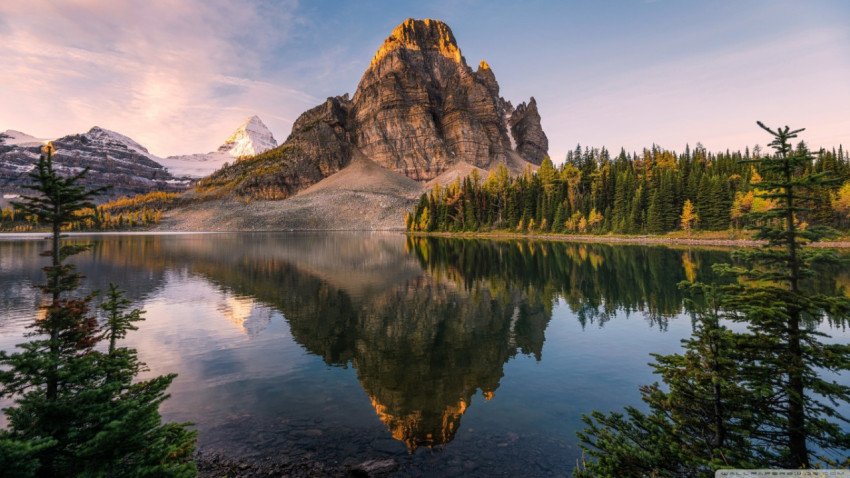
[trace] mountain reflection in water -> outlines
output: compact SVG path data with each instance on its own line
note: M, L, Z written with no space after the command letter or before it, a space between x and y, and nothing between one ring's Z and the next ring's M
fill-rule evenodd
M561 343L544 346L554 315L571 316L583 329L604 327L613 319L636 315L658 334L685 312L679 281L712 280L711 264L730 260L726 251L639 246L407 237L400 234L243 233L190 235L121 235L71 239L93 242L93 251L76 258L87 288L104 290L111 281L121 285L132 299L150 310L148 323L163 313L174 314L159 325L143 323L137 345L153 368L171 366L180 374L168 406L180 411L172 416L197 422L203 447L217 426L246 414L260 416L272 429L278 416L296 412L312 425L334 419L355 436L367 434L360 421L351 422L359 402L351 392L341 396L345 381L312 366L285 372L283 363L262 363L275 360L286 334L301 348L332 369L351 368L380 422L409 452L455 441L465 414L487 402L499 402L500 387L509 377L520 387L538 391L534 402L513 388L502 412L483 424L520 422L538 406L545 425L564 430L576 425L581 414L603 405L582 402L581 396L613 390L628 390L629 400L612 394L607 405L618 408L638 398L637 385L646 381L642 376L623 381L628 367L644 370L648 351L623 348L618 357L611 343L574 342L576 357ZM32 285L41 281L41 240L0 241L0 300L9 305L0 312L0 347L7 349L18 342L39 298ZM527 376L505 376L510 363L522 356L532 363L546 363L546 353L574 362L559 365L576 373L542 376L546 368L526 369ZM812 287L834 289L848 285L847 272L820 274ZM551 468L566 471L578 453L572 438L568 449L552 459ZM610 368L599 372L584 362L607 351ZM222 338L221 323L247 340L234 345L233 338ZM358 453L352 444L340 444L335 452L341 457ZM163 342L153 332L169 337L176 330L188 338L179 344L171 338ZM689 327L680 328L668 341L672 351ZM212 292L191 296L199 279ZM517 457L542 460L525 449ZM479 446L494 448L517 438ZM550 423L558 415L569 426ZM315 398L298 396L324 390ZM552 399L539 395L549 387ZM572 436L571 429L558 436Z

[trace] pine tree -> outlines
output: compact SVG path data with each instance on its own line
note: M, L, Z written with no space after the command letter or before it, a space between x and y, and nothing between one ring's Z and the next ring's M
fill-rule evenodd
M701 219L701 228L709 230L722 230L728 228L730 220L730 216L731 202L727 200L728 192L724 186L722 179L717 176L708 176L706 173L701 179L697 195L697 201L696 205L698 214Z
M846 324L850 316L850 298L812 293L806 289L804 280L812 275L812 266L818 262L836 262L834 252L802 247L829 235L829 229L816 225L800 228L799 217L814 199L812 192L830 184L824 173L810 172L811 157L803 150L793 151L788 141L803 130L771 129L758 124L773 136L774 156L754 155L750 161L759 163L766 178L756 185L760 197L775 202L774 207L751 215L759 226L756 237L767 242L761 249L735 254L745 266L717 265L716 271L737 276L738 280L721 286L692 285L692 291L703 294L702 307L695 306L693 337L685 342L683 355L657 356L653 367L664 382L640 390L649 412L627 407L626 414L595 412L584 420L588 428L578 434L587 455L576 470L576 476L712 476L718 468L810 468L814 465L850 466L848 458L834 459L850 448L850 434L841 426L849 421L836 408L850 401L850 388L823 377L850 371L850 345L825 343L814 325L827 317L833 324ZM748 326L745 332L732 332L721 323L736 320ZM810 445L826 454L818 457Z
M2 396L16 398L17 406L5 410L10 425L5 439L19 443L36 454L23 458L33 463L42 475L58 474L72 458L74 428L85 405L78 391L94 385L93 377L88 376L92 366L91 358L97 326L95 318L89 315L89 298L65 298L66 293L76 290L81 278L72 264L64 264L67 258L87 248L77 245L60 245L62 226L74 220L77 212L94 206L92 200L100 191L89 191L77 183L85 176L86 170L66 179L57 174L52 164L54 151L52 144L47 144L30 177L34 182L28 188L37 192L37 196L23 196L23 201L13 204L22 214L51 225L52 248L44 254L51 258L51 264L44 268L48 281L39 288L50 297L50 304L44 307L44 319L36 321L32 326L34 339L23 346L23 351L13 354L0 353L0 364L5 369L0 378Z
M103 391L109 395L109 400L103 401L97 417L101 426L96 436L82 446L79 452L79 459L87 464L86 471L89 475L154 477L165 476L193 476L195 471L191 458L194 449L195 433L184 428L189 424L169 423L163 424L158 410L160 405L167 397L167 390L177 374L162 375L146 381L132 382L145 365L139 361L135 350L119 346L119 341L125 338L128 331L138 329L133 323L143 320L143 311L130 308L131 303L114 284L110 284L106 299L102 306L106 315L101 338L107 342L107 351L102 358L105 371Z
M562 201L557 204L556 211L553 217L553 221L551 227L552 232L559 233L564 232L565 212L563 201Z
M655 355L654 372L660 375L665 387L656 383L641 388L641 397L650 409L645 413L634 407L626 407L626 414L594 412L583 419L588 428L578 433L585 456L573 475L579 478L600 477L713 477L716 468L752 468L755 464L756 448L749 438L750 431L755 428L749 404L750 392L741 384L742 378L738 369L739 349L745 338L720 324L725 317L722 293L717 287L696 284L688 286L697 300L689 302L694 312L692 337L683 341L684 354Z
M646 228L648 233L659 234L664 232L664 219L663 215L664 211L662 195L658 189L654 189L650 194L649 206L646 213Z
M645 213L647 201L646 196L646 190L645 183L638 185L632 201L628 227L631 232L638 232L645 229L646 225L645 224L646 220Z
M830 251L802 248L806 244L831 235L829 228L811 225L802 230L798 220L814 199L812 192L831 184L826 174L808 172L812 159L806 151L793 151L789 141L804 129L792 130L788 126L772 130L760 122L759 126L774 137L770 145L775 151L774 155L751 160L758 163L766 178L755 186L765 200L776 200L776 207L764 212L751 214L758 226L755 238L768 242L759 250L735 254L745 264L744 268L725 267L720 270L741 276L737 290L728 304L738 312L738 320L745 321L753 336L747 347L754 356L756 388L770 391L769 411L759 417L763 425L763 432L758 436L770 451L768 465L793 468L810 468L816 455L809 444L825 451L850 449L850 435L833 420L846 421L834 408L838 403L850 401L850 388L822 378L822 373L850 371L850 345L824 343L813 325L826 317L839 324L850 318L850 301L845 297L815 294L805 290L803 280L813 274L812 266L819 262L835 262L837 257Z
M195 436L179 425L167 425L161 428L167 435L151 433L151 427L142 427L141 419L159 421L158 407L173 376L157 377L161 385L152 396L134 392L124 400L115 395L134 387L141 387L148 394L152 389L144 384L129 386L140 366L137 362L118 364L95 347L106 336L90 311L92 296L72 297L82 278L65 259L88 249L85 245L60 243L62 229L84 216L83 211L95 211L92 199L104 189L89 190L80 184L87 170L66 178L59 176L53 166L53 147L48 144L30 176L34 183L29 188L40 194L25 197L14 205L25 214L51 226L52 248L45 253L52 261L45 269L47 280L40 288L51 300L43 307L44 316L31 325L30 342L20 345L17 353L0 352L0 396L15 399L14 405L4 410L8 420L8 429L0 432L3 473L14 476L75 476L83 474L101 476L121 465L121 476L188 476L195 472L190 460ZM112 452L121 444L104 442L104 435L122 419L124 425L135 425L122 430L126 446L135 446L120 455ZM135 457L142 455L148 458L144 463ZM172 447L179 444L180 452Z
M619 173L615 192L612 216L612 229L618 232L633 232L630 222L631 210L631 199L635 192L634 176L631 173L631 167L625 172ZM621 161L628 161L625 157L625 153L621 153Z

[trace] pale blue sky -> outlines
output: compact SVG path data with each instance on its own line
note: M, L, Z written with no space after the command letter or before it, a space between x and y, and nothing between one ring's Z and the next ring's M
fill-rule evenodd
M46 138L85 130L95 124L122 132L162 155L213 150L247 115L259 114L282 142L298 114L329 96L353 91L376 49L394 26L408 17L442 19L450 25L469 64L486 59L496 74L503 96L515 104L533 95L538 101L553 158L558 161L577 144L631 149L655 143L677 150L700 141L710 149L740 148L766 141L754 121L808 127L804 139L815 145L850 144L850 1L600 1L596 2L516 1L389 1L385 2L293 1L268 2L213 0L99 2L90 0L52 2L8 0L0 4L0 82L5 90L0 108L0 130L13 128Z

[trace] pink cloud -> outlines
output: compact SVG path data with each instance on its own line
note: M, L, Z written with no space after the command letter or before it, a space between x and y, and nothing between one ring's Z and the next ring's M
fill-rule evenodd
M286 136L294 115L317 102L309 95L287 86L285 78L263 77L263 60L275 49L285 44L297 20L294 1L266 9L254 2L218 0L115 2L76 1L60 3L45 1L0 3L0 42L5 46L0 52L0 84L4 84L4 99L0 114L0 125L46 137L84 131L95 124L127 134L160 155L208 151L215 147L248 115L259 114L279 136Z

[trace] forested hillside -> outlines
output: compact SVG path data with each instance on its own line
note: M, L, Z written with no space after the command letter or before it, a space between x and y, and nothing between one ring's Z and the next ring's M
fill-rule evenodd
M692 151L689 147L681 154L654 146L638 154L628 154L622 150L613 158L607 149L583 148L579 146L568 154L564 163L556 168L547 157L535 173L530 170L517 177L511 177L503 165L492 170L486 179L474 173L445 187L436 186L429 194L423 194L415 209L404 218L407 228L414 231L490 231L495 230L525 232L655 234L681 229L722 230L747 226L748 213L768 211L774 207L774 201L762 197L753 187L766 178L754 161L766 155L756 146L752 151L711 153L699 144ZM815 191L817 199L798 221L814 221L846 230L850 224L850 159L843 147L815 152L808 168L810 172L828 172L839 181ZM802 141L795 151L799 154L810 153Z
M67 222L62 228L66 231L104 231L127 230L138 228L148 228L159 223L164 212L178 205L181 200L181 194L172 192L154 191L146 194L142 194L131 197L123 197L92 207L81 208L77 212L74 219ZM27 232L43 230L46 225L35 217L12 207L0 208L0 231L21 232Z

